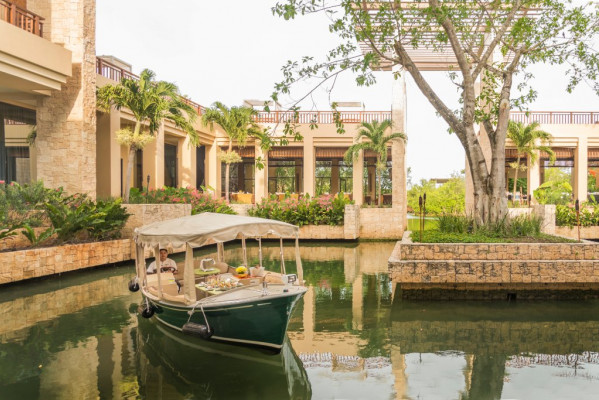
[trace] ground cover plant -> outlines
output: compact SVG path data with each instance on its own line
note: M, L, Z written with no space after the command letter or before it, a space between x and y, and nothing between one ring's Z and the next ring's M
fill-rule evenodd
M182 188L164 187L162 188L143 191L135 188L131 189L130 194L129 203L134 204L167 204L172 203L191 204L192 208L192 215L204 212L212 212L226 214L235 214L235 211L226 203L224 199L214 197L212 193L208 191L201 191L193 187Z
M297 199L287 195L281 202L275 194L263 199L247 212L251 216L279 220L300 226L307 225L343 225L345 205L353 202L343 196L325 195L317 197L311 197L307 194Z
M413 231L411 237L413 242L434 243L494 243L527 242L555 243L564 242L573 242L572 240L545 234L541 232L542 218L535 215L524 215L513 217L506 217L493 223L481 225L476 224L474 218L468 216L455 214L444 214L439 216L437 229L426 230L422 232L422 241L418 231Z
M120 199L114 200L102 200L94 201L84 194L66 195L61 188L57 189L45 188L41 181L36 183L20 185L14 182L9 184L0 183L0 238L22 234L28 239L33 246L45 244L56 244L68 242L72 243L93 240L108 240L120 237L120 232L129 216Z

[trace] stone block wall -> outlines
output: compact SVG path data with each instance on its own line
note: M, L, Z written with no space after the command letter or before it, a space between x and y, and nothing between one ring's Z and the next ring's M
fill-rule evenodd
M556 226L555 229L554 234L560 236L566 237L577 240L578 238L578 227ZM580 227L580 239L599 239L599 226L593 226L589 227Z
M45 17L44 37L54 43L62 45L72 52L72 75L62 87L60 91L54 91L49 96L39 100L36 110L37 116L37 136L36 140L37 160L37 179L42 179L47 187L56 188L61 186L69 193L87 193L93 197L96 193L96 82L95 59L95 37L96 5L95 0L28 0L28 9Z
M344 226L317 225L307 225L300 227L300 239L306 239L329 240L342 240L345 238L344 231Z
M360 234L360 206L353 204L346 204L344 211L344 238L352 240L359 238Z
M483 290L500 289L504 285L559 284L588 284L589 288L596 289L599 283L599 245L583 243L553 244L526 243L504 244L419 244L399 243L395 248L389 260L389 271L393 281L402 284L417 284L419 289L441 287L450 288L446 285L472 285L471 290L477 289L476 285L482 285L478 289Z
M38 248L2 253L3 261L0 265L0 284L13 282L97 266L131 260L131 239L122 239L109 241L67 245L43 248Z
M155 222L178 218L191 215L191 204L125 204L126 211L131 215L128 220L122 231L122 238L131 238L135 229L136 228Z
M398 239L402 237L404 230L403 223L405 215L402 214L402 208L361 208L359 212L360 234L360 239Z

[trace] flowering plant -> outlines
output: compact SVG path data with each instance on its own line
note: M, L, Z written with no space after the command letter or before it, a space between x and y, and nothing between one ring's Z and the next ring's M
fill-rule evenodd
M199 191L197 188L190 187L184 188L162 187L164 188L144 191L135 188L131 189L129 203L134 204L157 204L172 203L191 204L192 208L192 214L196 214L204 212L211 212L227 214L235 214L234 210L225 203L224 199L214 197L212 193Z

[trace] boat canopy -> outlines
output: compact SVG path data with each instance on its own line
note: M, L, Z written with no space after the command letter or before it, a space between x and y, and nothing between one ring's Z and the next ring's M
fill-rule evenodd
M157 222L135 229L134 239L138 246L153 247L158 246L165 247L169 245L177 247L187 244L193 247L198 247L216 242L221 243L233 240L239 237L261 237L271 234L283 238L297 238L299 234L299 228L294 225L279 221L254 217L212 213L202 213L195 215Z

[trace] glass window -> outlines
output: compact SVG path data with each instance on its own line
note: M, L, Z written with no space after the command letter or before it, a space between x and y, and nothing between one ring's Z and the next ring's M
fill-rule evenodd
M331 181L332 169L332 161L328 160L326 161L316 161L316 168L315 172L316 186L315 190L317 196L327 193L331 193L332 179Z
M238 163L230 164L229 189L230 193L254 193L255 162L253 158L242 158L242 162ZM225 196L225 186L226 164L221 162L221 188L222 196Z
M269 169L268 174L268 187L269 193L284 193L286 192L295 193L299 192L301 175L297 168L302 166L302 160L269 160L268 165Z
M339 165L340 187L340 192L347 193L353 193L353 168L351 164L347 164L343 161L339 161Z
M177 145L164 144L164 163L165 167L164 178L164 182L165 186L170 187L177 187L178 181L178 170L177 149Z

